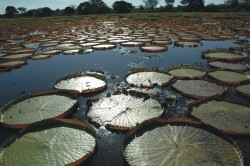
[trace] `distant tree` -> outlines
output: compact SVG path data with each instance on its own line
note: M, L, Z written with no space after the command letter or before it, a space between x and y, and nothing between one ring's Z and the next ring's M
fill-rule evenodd
M143 0L144 5L145 3L145 8L147 9L154 10L159 3L159 0Z
M223 2L231 8L235 8L239 6L239 0L226 0Z
M36 14L36 9L30 9L32 10L28 10L25 15L29 17L35 16Z
M205 5L205 0L181 0L180 3L185 6L186 10L189 11L202 11L204 9Z
M43 7L45 8L41 8L37 9L36 16L39 17L44 17L51 16L53 11L48 7Z
M7 17L14 17L17 13L18 15L18 13L17 9L13 6L7 6L5 10L5 13Z
M66 7L64 10L64 14L69 15L75 14L75 8L71 7Z
M208 4L205 8L205 11L210 12L218 12L219 11L219 7L216 5L212 3Z
M84 15L91 14L93 13L92 7L92 4L89 2L82 2L84 3L80 3L76 10L78 11L76 12L80 15Z
M112 6L115 13L128 13L133 12L131 11L135 8L134 7L132 4L122 0L120 1L115 1Z
M18 10L20 14L23 14L27 12L27 9L24 7L20 7L16 9Z
M175 3L175 0L165 0L166 5L167 9L169 9L173 8L173 4Z
M105 4L107 3L105 3L101 0L89 0L90 4L91 3L93 11L93 13L102 14L108 13L110 10L110 8Z

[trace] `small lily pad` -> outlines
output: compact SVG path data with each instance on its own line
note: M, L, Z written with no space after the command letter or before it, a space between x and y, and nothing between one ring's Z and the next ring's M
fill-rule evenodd
M57 81L56 82L54 86L56 89L67 90L71 91L75 93L79 93L84 94L100 92L106 89L107 87L106 78L104 74L99 72L88 72L86 73L77 73L68 75L63 77Z
M236 93L246 97L250 98L250 81L246 81L248 82L244 82L239 84L234 87L234 90Z
M202 78L205 76L205 72L201 71L200 69L193 67L183 66L179 66L181 67L176 67L169 70L168 72L174 76L175 78L180 79L187 79Z

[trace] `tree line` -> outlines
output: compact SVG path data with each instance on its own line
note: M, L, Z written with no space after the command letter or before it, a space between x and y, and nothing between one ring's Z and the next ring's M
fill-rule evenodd
M53 10L48 7L41 8L28 10L24 7L19 7L17 8L13 6L6 6L4 17L26 16L31 17L45 17L55 15L74 15L76 14L81 15L96 14L119 13L143 12L166 12L185 11L189 12L197 11L201 12L203 11L207 12L236 11L250 11L250 0L225 0L223 4L215 4L211 3L205 6L205 0L181 0L179 5L176 7L174 7L175 0L165 0L165 5L163 6L157 7L159 3L159 0L142 0L143 4L137 6L133 6L132 4L125 1L124 0L116 1L112 4L112 7L110 7L105 3L101 0L88 0L88 1L81 3L77 6L72 5L67 7L64 9L59 9Z

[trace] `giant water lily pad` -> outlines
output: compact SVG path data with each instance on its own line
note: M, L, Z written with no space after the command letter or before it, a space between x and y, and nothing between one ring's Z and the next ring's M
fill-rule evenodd
M9 165L13 166L24 165L34 165L38 166L51 165L56 165L60 166L69 165L77 165L83 162L93 154L96 146L96 133L91 127L84 123L79 121L73 120L51 120L49 121L33 124L21 131L20 135L18 135L14 141L10 141L9 145L5 145L4 149L0 153L0 165Z
M131 94L120 93L118 94L114 94L94 102L92 102L91 106L87 115L92 121L100 125L104 125L110 128L120 130L128 130L132 128L146 120L153 118L158 117L163 113L163 109L158 101L153 99L143 97L137 97Z
M208 77L209 76L223 83L228 84L235 84L239 83L243 81L250 80L250 75L248 75L244 73L232 71L217 70L219 71L213 71L208 73Z
M226 69L238 71L243 71L248 70L248 67L245 65L241 63L232 63L217 61L213 61L215 62L210 62L209 65L210 67L217 68Z
M244 58L244 56L243 55L227 52L222 51L218 51L216 52L205 52L201 55L204 57L210 60L217 60L228 61L243 60Z
M205 76L205 72L204 72L199 69L194 67L182 66L183 67L178 67L170 69L168 72L178 79L187 79L202 78Z
M210 100L203 102L197 103L193 106L192 110L191 115L205 123L213 126L229 134L250 134L250 107L245 106L227 101L215 100Z
M197 47L202 45L202 43L193 41L176 41L175 40L174 45L180 47L186 47L184 46L191 47Z
M239 84L234 87L234 90L236 93L246 97L250 98L250 81L246 81L248 82L244 82Z
M5 61L17 61L29 59L33 54L31 53L25 53L21 54L12 54L0 57L0 59L4 60Z
M57 81L56 82L54 86L56 89L60 89L67 90L71 91L75 93L80 93L84 94L91 93L99 92L105 90L107 87L106 78L104 74L100 72L88 72L86 73L77 73L68 75L63 77Z
M164 52L168 50L169 49L165 46L157 46L154 45L150 46L145 46L141 47L141 50L147 52Z
M171 81L172 77L172 76L166 73L164 73L153 71L140 71L142 72L138 72L132 73L126 76L125 80L130 84L137 86L144 87L152 87L156 84L160 85L161 86L166 86Z
M221 95L226 91L226 87L213 83L203 80L178 80L171 86L180 93L186 96L197 98L207 98Z
M226 165L243 166L244 163L242 155L238 148L233 141L222 134L213 130L198 122L193 122L188 119L180 119L174 118L169 120L157 120L143 124L136 129L131 131L126 135L123 149L124 149L123 153L126 160L129 165L138 166L144 165L145 166L172 165L194 166L195 165Z
M51 55L39 54L40 55L35 55L30 58L33 60L38 60L47 59L51 57Z
M69 92L61 91L42 91L27 95L11 102L6 105L0 109L0 120L1 124L7 127L14 128L21 128L26 126L31 123L41 121L45 119L60 118L64 117L69 114L78 107L78 96L75 95Z
M19 67L28 63L25 61L7 61L9 62L4 62L0 63L0 68L12 68Z
M96 45L92 47L93 49L100 50L112 49L116 47L116 45L112 44L99 44L101 45Z

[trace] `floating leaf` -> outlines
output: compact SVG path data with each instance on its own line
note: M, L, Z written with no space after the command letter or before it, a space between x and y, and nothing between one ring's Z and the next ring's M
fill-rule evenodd
M101 45L96 45L91 48L98 50L112 49L116 47L116 45L110 44L99 44Z
M81 73L71 74L63 77L57 81L56 82L54 86L57 89L69 90L75 93L80 93L84 94L91 93L99 92L105 90L107 87L106 79L105 75L99 72L90 72L88 73Z
M93 154L96 146L96 133L91 127L84 123L79 121L73 120L51 120L49 121L33 124L22 130L20 135L8 146L3 149L0 156L0 165L9 165L13 166L24 165L34 165L38 166L51 165L77 165L83 162Z
M144 96L141 97L123 93L119 94L114 94L108 97L104 98L92 103L87 116L93 121L101 125L106 125L110 128L120 130L128 130L132 128L146 120L153 118L158 117L163 113L163 109L158 101L150 98L146 99L145 100Z
M186 79L203 78L205 76L205 72L204 72L199 69L194 67L182 66L180 67L176 67L169 70L168 72L178 79Z
M229 71L219 70L215 71L213 71L208 73L208 76L210 76L215 79L223 83L228 84L235 84L239 83L243 81L250 80L250 75L245 74L245 73Z
M41 55L35 55L31 57L32 60L36 60L47 59L51 57L51 55L47 55L43 54Z
M209 165L207 166L216 165L228 165L243 166L244 164L243 158L241 153L236 145L232 140L218 132L216 132L202 124L197 122L192 122L191 120L182 118L173 118L169 120L156 120L145 123L136 129L131 131L126 135L123 149L124 149L123 153L126 160L129 165L137 166L146 165L144 166L159 165Z
M186 96L197 98L206 98L210 97L219 96L223 94L226 90L226 87L217 84L202 80L178 80L171 86L180 93Z
M0 68L12 68L19 67L28 63L25 61L7 61L9 62L4 62L0 63Z
M234 87L234 91L239 94L243 96L248 97L250 98L250 82L248 81L246 82L244 82L239 84Z
M250 134L250 107L245 106L238 104L226 101L215 100L211 100L209 101L204 101L193 105L191 115L205 123L213 126L221 130L226 133L231 134Z
M182 47L188 46L189 47L197 47L203 45L199 42L185 41L175 41L174 44L175 46Z
M210 67L217 68L226 69L238 71L243 71L248 70L247 66L241 63L232 63L217 61L213 61L215 62L210 62L209 65Z
M125 42L120 44L123 46L131 47L138 46L142 46L146 43L142 42L138 42L132 41L134 42Z
M168 50L169 49L165 46L155 46L151 45L153 46L145 46L141 47L141 50L147 52L164 52Z
M41 121L45 119L48 119L64 117L70 113L78 107L78 96L75 95L69 92L61 91L42 91L27 95L11 102L6 105L0 109L0 121L4 126L12 128L21 128L26 126L31 123Z
M56 50L58 49L54 50L45 51L43 54L54 55L56 55L62 53L62 50Z
M0 57L1 60L8 61L15 61L26 60L30 58L33 54L31 53L26 53L22 54L13 54Z
M172 76L166 73L151 71L140 71L142 72L138 72L132 73L126 76L125 80L130 84L132 84L136 86L145 87L152 87L156 84L160 85L161 86L166 86L171 81L172 77Z
M214 51L216 52L210 51L212 52L206 51L208 52L204 52L203 51L202 56L210 60L217 60L228 61L243 60L244 58L244 56L242 55L237 54L223 51Z

